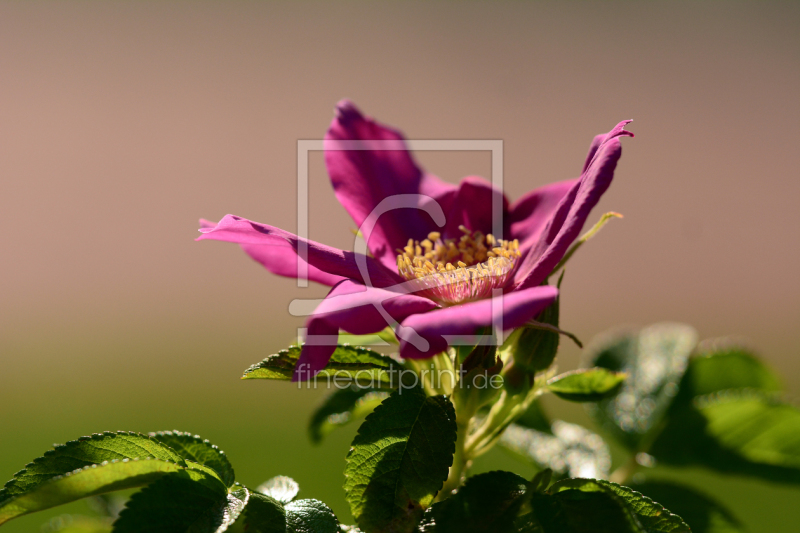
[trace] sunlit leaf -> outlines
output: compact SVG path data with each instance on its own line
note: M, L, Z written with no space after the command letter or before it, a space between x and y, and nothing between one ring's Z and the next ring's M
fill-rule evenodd
M286 533L287 529L286 518L286 511L282 503L269 496L256 492L252 492L245 508L243 517L244 529L248 533Z
M156 459L126 460L103 464L87 466L50 479L37 485L34 489L6 500L0 503L0 523L23 515L53 507L90 496L110 491L141 487L167 474L182 472L187 469L174 463ZM208 481L208 474L202 471L192 471L191 475L199 481Z
M694 398L730 389L755 389L770 393L781 391L780 380L764 363L744 347L724 340L704 341L690 360L686 371L680 383L680 389L671 409L672 413L690 406Z
M610 490L625 501L628 506L634 511L638 519L649 533L691 533L690 528L681 517L664 508L663 504L655 502L649 497L628 487L604 480L594 480L597 484Z
M0 493L0 524L17 516L41 510L89 496L111 491L142 486L165 474L187 470L198 480L211 484L217 483L224 488L224 484L213 470L199 463L186 460L173 449L151 437L131 432L107 432L85 437L57 446L27 465L8 482Z
M600 436L578 425L556 420L552 425L551 433L547 433L514 424L510 425L500 438L499 445L518 457L540 469L549 468L558 474L586 478L606 478L612 461L608 447Z
M547 381L547 389L562 399L575 402L596 402L613 395L620 389L626 378L626 373L612 371L602 368L591 368L587 369L579 369L555 376Z
M299 486L295 480L286 476L276 476L261 484L257 489L258 492L270 497L284 504L291 502L297 495L299 491Z
M553 531L568 531L576 533L593 532L599 533L608 531L654 533L690 533L691 529L682 519L648 497L627 487L606 480L588 479L567 479L555 483L548 491L553 501L548 503L543 496L534 495L532 502L535 512L546 533Z
M334 380L338 383L354 382L364 386L387 388L394 388L398 386L398 363L387 357L366 348L346 345L339 345L334 352L328 364L314 379L324 382ZM290 380L292 376L303 346L292 346L269 357L245 370L242 379L257 379Z
M362 419L370 413L384 400L390 395L387 391L377 390L355 386L350 386L343 389L337 389L325 398L323 402L312 415L309 425L309 435L313 443L319 443L327 435L335 429L356 420Z
M663 323L647 327L637 332L621 332L605 336L592 343L587 350L587 367L597 366L618 372L624 372L628 376L618 394L612 398L590 405L590 410L604 427L615 435L632 451L638 451L649 435L658 430L665 414L678 390L678 384L684 374L689 356L697 342L696 332L690 327L678 324Z
M249 493L243 486L229 493L225 488L215 490L204 484L197 482L184 473L180 473L162 477L132 496L114 524L113 533L138 533L146 531L150 533L221 533L227 530L235 521L248 503Z
M286 514L286 533L339 533L340 531L338 520L331 509L321 501L310 499L305 499L292 502L285 506Z
M693 533L744 533L746 530L739 520L727 509L723 505L706 495L701 493L694 489L665 482L648 482L641 484L635 485L635 489L647 495L665 506L682 517L685 522L690 526Z
M223 451L205 439L187 432L173 431L162 431L148 434L151 438L168 446L185 459L211 468L220 478L226 486L231 487L236 479L233 468Z
M401 389L390 396L366 418L353 442L347 457L345 489L347 499L359 527L369 532L408 531L417 523L447 477L455 449L456 432L455 413L451 402L443 396L429 397L420 389Z
M654 444L650 452L658 461L678 465L698 464L724 472L756 476L770 481L800 484L800 409L779 400L775 395L752 389L725 391L693 399L693 409L681 411L681 417L676 416Z
M543 533L650 533L641 524L632 509L617 495L591 480L581 479L570 479L555 483L545 494L531 493L530 502L532 514L527 524L538 526Z

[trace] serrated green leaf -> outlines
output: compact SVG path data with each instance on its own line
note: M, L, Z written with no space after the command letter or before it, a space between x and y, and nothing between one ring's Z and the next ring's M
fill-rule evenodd
M633 512L619 496L595 484L590 484L591 480L565 480L552 486L546 494L531 493L530 503L536 523L528 525L538 526L543 533L648 533L640 523ZM573 482L569 487L564 482Z
M305 499L292 502L285 506L287 526L286 529L287 533L340 533L339 523L335 515L331 509L321 501L310 499Z
M232 486L235 480L235 476L233 468L224 452L207 440L202 439L199 435L193 435L187 432L176 431L162 431L148 434L150 437L168 446L186 460L194 462L212 469L227 487Z
M549 434L512 423L500 437L499 443L501 447L524 461L529 463L540 469L549 468L558 474L584 478L602 478L607 477L611 464L611 457L608 447L600 436L578 425L560 421L555 421Z
M244 530L250 533L287 533L286 512L283 504L279 501L269 496L256 492L251 492L250 498L244 511Z
M0 490L0 524L20 515L44 509L85 497L111 491L141 486L166 473L189 469L193 471L206 471L201 465L186 461L172 449L150 437L132 432L107 432L81 438L56 447L30 463ZM206 477L198 473L197 477L211 483Z
M621 387L627 376L625 373L612 371L602 368L591 368L587 369L579 369L558 375L547 381L547 390L565 400L576 402L596 402L614 395Z
M214 490L207 485L196 481L183 472L162 477L132 496L114 524L113 533L139 533L145 531L149 533L223 533L234 523L247 504L250 496L246 488L240 487L230 493L226 489Z
M686 372L680 384L680 389L676 404L681 398L690 402L692 398L730 389L750 388L768 392L777 392L781 390L780 380L770 369L751 352L741 346L722 340L703 342L696 355L691 358Z
M584 492L577 490L568 490L551 497L543 495L533 495L531 502L534 514L542 533L646 533L627 508L610 494L602 492Z
M678 390L678 384L684 373L688 358L697 343L697 333L690 327L678 324L663 323L650 326L637 332L624 332L607 335L596 341L586 350L588 366L596 366L619 372L625 372L628 376L618 394L614 397L589 406L590 411L602 425L616 436L632 451L638 451L661 426L665 414Z
M261 484L257 489L258 492L274 499L283 504L291 502L297 495L299 491L299 486L295 480L286 476L276 476Z
M353 442L347 457L345 489L352 513L359 527L371 533L390 531L408 531L419 521L425 508L429 505L447 477L455 449L456 432L455 413L451 402L443 396L429 397L420 389L401 389L390 396L366 418Z
M366 348L346 345L339 345L334 352L328 364L314 379L322 381L334 380L338 383L345 383L349 381L365 386L385 388L397 388L399 376L397 371L399 367L398 363L387 357ZM295 366L300 356L302 346L292 346L269 357L245 370L242 379L260 379L291 380Z
M489 531L493 533L514 533L518 530L517 519L521 507L525 502L525 496L528 485L527 480L509 472L495 471L470 477L455 495L436 503L427 510L420 526L420 533L483 533Z
M51 479L38 485L32 490L5 500L0 505L0 524L17 517L46 509L100 493L143 486L167 474L184 471L185 468L173 463L156 459L131 461L126 459L118 462L88 466ZM193 471L192 475L207 477L205 472Z
M690 527L677 515L664 508L662 504L656 502L641 493L627 487L605 480L593 480L598 484L609 489L622 499L636 514L638 519L649 533L691 533Z
M362 388L354 385L343 389L338 389L328 395L312 415L309 425L309 435L313 443L320 443L324 437L337 428L364 417L370 413L384 400L389 396L389 392L367 388Z
M726 341L704 342L698 355L692 358L680 386L680 391L670 410L666 426L655 441L650 452L656 459L667 464L680 465L699 464L723 472L755 476L772 481L796 484L800 483L800 416L796 407L780 401L777 393L780 388L779 380L770 369L744 348Z
M664 463L677 465L698 464L723 472L754 476L775 482L800 484L800 408L780 401L775 395L755 390L732 390L695 398L692 409L683 411L680 418L676 417L654 443L650 453Z
M721 504L708 496L688 487L662 482L648 482L634 486L634 488L656 500L681 516L686 523L690 526L693 533L745 533L745 528L735 516Z

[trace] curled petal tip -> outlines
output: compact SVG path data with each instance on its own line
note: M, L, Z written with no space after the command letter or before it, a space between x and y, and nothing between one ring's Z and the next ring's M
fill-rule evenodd
M348 99L342 99L337 104L335 110L335 118L340 121L353 119L362 117L361 113L352 101Z
M625 128L625 127L632 122L633 122L633 119L629 119L623 121L619 123L615 129L618 129L619 131L618 135L625 135L631 137L635 137L634 133L623 129Z

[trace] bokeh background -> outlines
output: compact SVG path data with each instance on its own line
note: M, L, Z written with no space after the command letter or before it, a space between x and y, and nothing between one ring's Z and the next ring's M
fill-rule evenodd
M591 138L626 118L635 118L614 183L591 219L610 209L623 213L571 261L563 290L562 325L586 340L612 326L670 320L692 323L705 338L731 334L743 338L779 371L792 395L800 392L800 209L800 2L408 3L3 2L0 6L0 322L0 477L7 478L54 443L103 430L185 429L209 438L229 454L243 483L254 485L278 473L296 477L305 496L326 500L344 521L350 517L341 489L344 458L355 427L336 433L318 448L305 435L306 415L324 394L279 383L238 381L242 370L288 344L301 322L286 311L291 298L323 296L324 288L297 289L294 281L270 276L232 244L194 241L198 217L218 219L228 212L296 230L296 140L322 138L338 99L349 96L366 112L418 139L503 139L506 191L513 199L533 187L578 175ZM753 531L787 531L800 520L799 490L693 470L657 471L657 475L687 481L719 495ZM352 247L352 223L332 195L320 152L312 155L310 238L341 247ZM490 175L490 153L418 153L424 167L452 182L467 174ZM36 531L48 517L85 508L79 503L8 523L4 532ZM532 472L494 451L476 466ZM582 409L553 402L547 405L558 415L586 422ZM565 344L560 368L577 366L579 351Z

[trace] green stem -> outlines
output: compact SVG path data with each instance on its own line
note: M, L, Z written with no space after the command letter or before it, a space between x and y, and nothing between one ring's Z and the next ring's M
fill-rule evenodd
M459 420L457 415L457 434L456 447L453 459L453 463L450 468L448 476L437 496L435 501L440 501L449 497L455 489L459 488L471 461L465 452L465 444L469 429L470 420Z
M617 468L609 477L610 481L623 485L627 484L640 467L636 459L636 455L632 455L627 462Z

